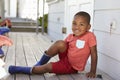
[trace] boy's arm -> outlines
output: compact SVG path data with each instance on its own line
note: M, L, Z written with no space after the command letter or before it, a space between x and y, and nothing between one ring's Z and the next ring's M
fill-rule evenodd
M96 75L97 62L97 50L96 46L94 46L90 48L91 52L90 51L91 55L91 65L90 72L89 72L86 74L88 78L89 77L94 78Z

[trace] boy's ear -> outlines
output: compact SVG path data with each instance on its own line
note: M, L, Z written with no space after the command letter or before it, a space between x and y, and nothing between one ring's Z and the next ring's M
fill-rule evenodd
M89 31L91 27L91 23L90 25L89 23L87 31L88 30Z

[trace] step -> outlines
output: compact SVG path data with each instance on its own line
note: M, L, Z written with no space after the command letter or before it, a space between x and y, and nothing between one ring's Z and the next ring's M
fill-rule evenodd
M12 26L11 31L12 32L36 32L36 28L38 27L35 26ZM38 31L41 32L41 28L40 26Z
M36 23L34 22L12 22L12 26L36 26Z
M11 20L12 24L12 26L36 26L36 21L31 19L25 18L8 18Z

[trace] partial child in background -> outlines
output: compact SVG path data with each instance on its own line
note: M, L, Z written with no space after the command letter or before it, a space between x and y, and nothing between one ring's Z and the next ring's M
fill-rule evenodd
M0 25L1 27L8 26L6 27L11 28L12 27L12 23L11 23L10 19L7 18L3 20L2 19L0 15Z
M0 17L0 35L4 35L8 37L9 36L8 34L10 31L11 26L12 28L12 24L10 20L8 19L2 20L1 15Z
M1 35L0 36L0 58L4 57L4 51L2 50L2 46L11 46L13 44L12 41L12 40L5 36Z

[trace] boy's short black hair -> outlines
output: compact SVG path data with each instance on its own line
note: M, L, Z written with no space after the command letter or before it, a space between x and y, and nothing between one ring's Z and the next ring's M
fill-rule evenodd
M88 23L90 23L90 19L91 19L90 15L86 12L82 11L78 12L77 12L74 17L77 16L81 16L85 17Z

